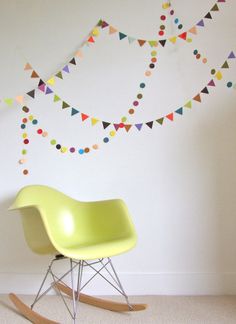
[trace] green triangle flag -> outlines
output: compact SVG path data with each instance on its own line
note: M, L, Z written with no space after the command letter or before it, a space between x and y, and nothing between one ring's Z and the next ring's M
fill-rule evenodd
M60 101L61 100L60 97L55 94L54 97L54 102Z
M14 101L14 99L10 98L5 98L4 101L7 105L12 105Z
M164 118L160 118L155 121L161 125L163 124Z
M210 11L219 11L219 9L217 4L215 4Z
M183 106L187 108L192 108L192 102L190 101L188 102Z
M149 45L152 47L157 46L157 41L153 40L154 41L148 41Z
M59 71L56 75L58 78L63 79L63 76L61 71Z
M63 101L62 104L62 109L64 109L70 107L70 105Z
M127 35L123 33L119 32L119 39L121 40L125 38L126 36L127 38Z
M222 64L221 68L229 68L229 66L227 61L225 61L223 65Z

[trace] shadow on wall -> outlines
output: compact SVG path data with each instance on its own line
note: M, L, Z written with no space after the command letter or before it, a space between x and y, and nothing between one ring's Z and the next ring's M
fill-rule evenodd
M236 126L236 116L235 105L233 101L229 102L218 102L218 106L213 109L217 112L212 114L210 118L206 118L198 128L199 139L201 146L198 153L202 155L202 159L207 167L207 171L206 175L208 178L209 188L206 188L211 191L210 202L212 210L212 217L208 220L209 224L207 224L210 238L212 242L208 241L208 246L210 244L215 266L215 273L220 273L218 285L219 290L223 293L235 293L236 289L235 277L236 275Z

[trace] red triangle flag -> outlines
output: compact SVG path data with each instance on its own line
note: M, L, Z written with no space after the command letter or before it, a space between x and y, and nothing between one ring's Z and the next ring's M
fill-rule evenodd
M88 40L88 42L92 43L96 43L95 42L92 36L90 36Z
M174 115L175 114L171 113L167 115L166 114L166 118L167 118L172 121L173 121L174 117Z
M82 122L83 121L85 121L88 117L89 119L89 116L83 113L81 113Z
M179 37L185 40L186 40L187 34L187 32L185 32L177 36Z

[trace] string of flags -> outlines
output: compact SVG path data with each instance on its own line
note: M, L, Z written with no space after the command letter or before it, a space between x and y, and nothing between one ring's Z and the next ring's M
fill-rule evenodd
M51 95L53 103L57 103L60 102L60 108L63 110L69 110L71 118L75 115L80 116L81 122L90 121L90 125L93 126L101 124L102 128L106 130L109 126L113 126L116 131L121 128L123 128L128 132L133 126L140 131L144 125L149 126L147 127L152 128L155 121L160 124L163 124L164 119L169 119L173 122L174 114L183 114L183 108L192 108L192 101L201 102L202 100L202 94L209 94L208 87L211 86L215 86L215 83L213 79L198 93L184 104L183 107L177 109L171 112L166 115L151 121L145 122L141 122L133 124L128 124L109 121L98 118L94 116L91 116L86 113L81 111L78 107L73 106L61 98L49 87L46 84L42 79L40 79L38 87L45 95ZM214 78L218 80L221 80L223 76L222 75L221 69L229 69L229 60L234 59L236 57L233 51L231 51L224 62L218 70L214 69L211 70L211 73ZM28 93L29 96L34 99L35 99L36 94L34 89L33 92Z
M189 29L177 35L173 35L165 39L148 40L136 38L129 35L120 31L104 20L100 19L98 23L93 28L85 39L80 46L68 63L66 64L52 76L48 79L47 83L51 85L55 84L56 80L60 79L63 80L64 76L70 73L72 67L78 64L78 60L83 57L83 52L82 50L84 46L89 46L95 43L97 38L100 34L101 31L108 29L109 35L113 35L117 34L119 40L127 39L129 44L137 43L141 47L145 44L149 44L150 47L157 47L159 43L163 48L169 42L175 44L178 39L181 39L188 42L192 41L191 37L198 34L198 29L202 29L205 25L206 21L214 19L212 13L220 11L219 3L225 3L227 0L218 0L206 14L194 25ZM11 107L14 103L19 104L23 104L26 98L26 94L22 94L14 97L9 97L0 99L0 103L2 102ZM37 72L32 69L31 65L27 63L24 68L24 70L32 70L31 78L38 78ZM34 91L32 90L27 93L33 95Z

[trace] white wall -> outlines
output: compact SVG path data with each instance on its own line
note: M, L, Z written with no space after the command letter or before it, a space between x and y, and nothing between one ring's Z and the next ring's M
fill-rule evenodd
M25 244L18 213L9 213L7 209L19 189L28 184L45 184L56 188L80 200L95 200L121 197L127 202L137 229L139 240L137 248L127 254L114 259L129 294L205 294L236 293L236 220L235 186L236 182L235 101L236 90L226 88L226 81L235 81L236 61L231 60L231 68L225 70L223 78L201 104L197 103L192 110L187 111L174 122L166 121L163 127L144 128L139 134L134 128L127 134L120 130L111 143L102 145L98 151L84 156L61 154L52 148L48 142L29 131L31 141L28 148L27 167L30 172L28 176L21 175L22 167L18 166L22 144L20 125L21 111L19 106L7 107L2 104L0 123L1 180L0 195L0 294L12 291L20 293L31 293L35 290L50 258L34 255ZM0 4L0 37L1 41L0 80L1 97L15 96L33 88L37 81L29 80L29 73L23 71L24 64L29 61L45 80L65 64L79 46L84 38L100 18L105 19L123 32L142 39L155 39L160 23L161 1L109 0L91 1L2 0ZM220 13L213 13L214 19L206 24L190 44L179 40L175 46L169 43L163 50L159 45L158 63L152 77L148 79L141 106L130 122L148 121L177 109L204 87L210 79L210 70L221 66L231 50L235 50L235 1L231 0L219 5ZM138 91L138 84L144 80L144 72L150 59L150 47L129 46L127 40L120 41L104 32L92 47L88 48L78 68L55 86L54 90L69 102L78 105L81 110L104 120L119 121L120 117L126 114ZM52 101L49 96L40 95L37 100L28 100L27 104L38 117L51 136L68 143L86 146L102 139L107 132L98 126L91 128L88 123L81 124L78 117L70 118L68 112L62 111ZM187 29L203 17L214 4L212 0L202 1L173 0L172 4L179 18ZM192 53L195 48L208 58L207 65L197 61ZM99 286L90 292L107 293L106 287ZM174 25L169 25L170 34L175 33Z

